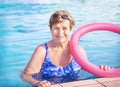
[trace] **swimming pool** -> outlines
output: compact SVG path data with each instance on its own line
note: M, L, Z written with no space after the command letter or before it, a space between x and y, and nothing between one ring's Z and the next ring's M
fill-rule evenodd
M26 87L31 86L21 80L20 75L23 70L28 62L36 46L40 44L45 42L51 38L49 31L48 22L49 17L54 11L59 10L66 10L70 11L75 18L76 22L73 32L79 27L88 23L99 22L108 22L118 24L120 24L120 4L119 0L100 0L102 1L96 0L74 0L74 2L71 0L54 0L56 1L50 0L43 0L45 1L39 0L22 0L16 1L17 0L8 1L10 0L5 0L0 2L0 54L1 52L0 57L1 61L0 66L0 86L7 87ZM95 65L104 64L109 65L115 67L120 67L119 60L120 62L120 36L117 34L110 32L102 31L98 31L100 32L92 32L88 34L81 39L80 44L85 48L88 55L88 57L91 62L97 64ZM86 71L85 73L81 73L82 79L84 79L93 78L93 75L89 74Z

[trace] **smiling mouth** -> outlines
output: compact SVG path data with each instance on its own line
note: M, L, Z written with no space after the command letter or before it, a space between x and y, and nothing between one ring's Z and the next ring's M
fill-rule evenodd
M57 38L64 38L64 36L57 36Z

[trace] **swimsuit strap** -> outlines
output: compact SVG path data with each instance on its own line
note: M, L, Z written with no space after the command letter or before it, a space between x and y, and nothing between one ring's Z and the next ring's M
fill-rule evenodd
M44 45L46 50L46 54L45 59L49 60L50 58L48 51L48 46L46 42Z
M48 46L46 42L45 44L46 52L48 50Z
M46 56L48 53L48 47L47 43L43 44L45 45L46 52Z

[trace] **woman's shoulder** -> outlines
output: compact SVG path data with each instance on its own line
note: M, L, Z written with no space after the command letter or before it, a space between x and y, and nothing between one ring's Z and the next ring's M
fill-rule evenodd
M43 42L42 44L41 44L36 47L37 49L41 49L45 48L44 44L45 45Z
M40 51L45 52L46 52L45 45L45 43L43 43L39 45L35 48L35 52L42 52Z
M47 42L43 43L42 43L37 46L35 50L37 51L41 51L41 50L45 52L46 52L46 50L48 47L48 45L50 41Z
M43 43L37 46L36 49L40 50L38 49L42 50L40 49L45 49L45 44L48 44L48 42L44 42L46 43Z
M87 54L85 50L82 46L79 45L79 49L81 54L83 54L84 58L88 59L87 58Z

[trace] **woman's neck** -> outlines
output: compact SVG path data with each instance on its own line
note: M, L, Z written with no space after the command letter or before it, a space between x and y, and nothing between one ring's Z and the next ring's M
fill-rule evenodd
M60 43L56 42L52 40L53 41L50 41L51 46L54 47L65 49L66 47L66 45L67 47L69 42L68 41Z

